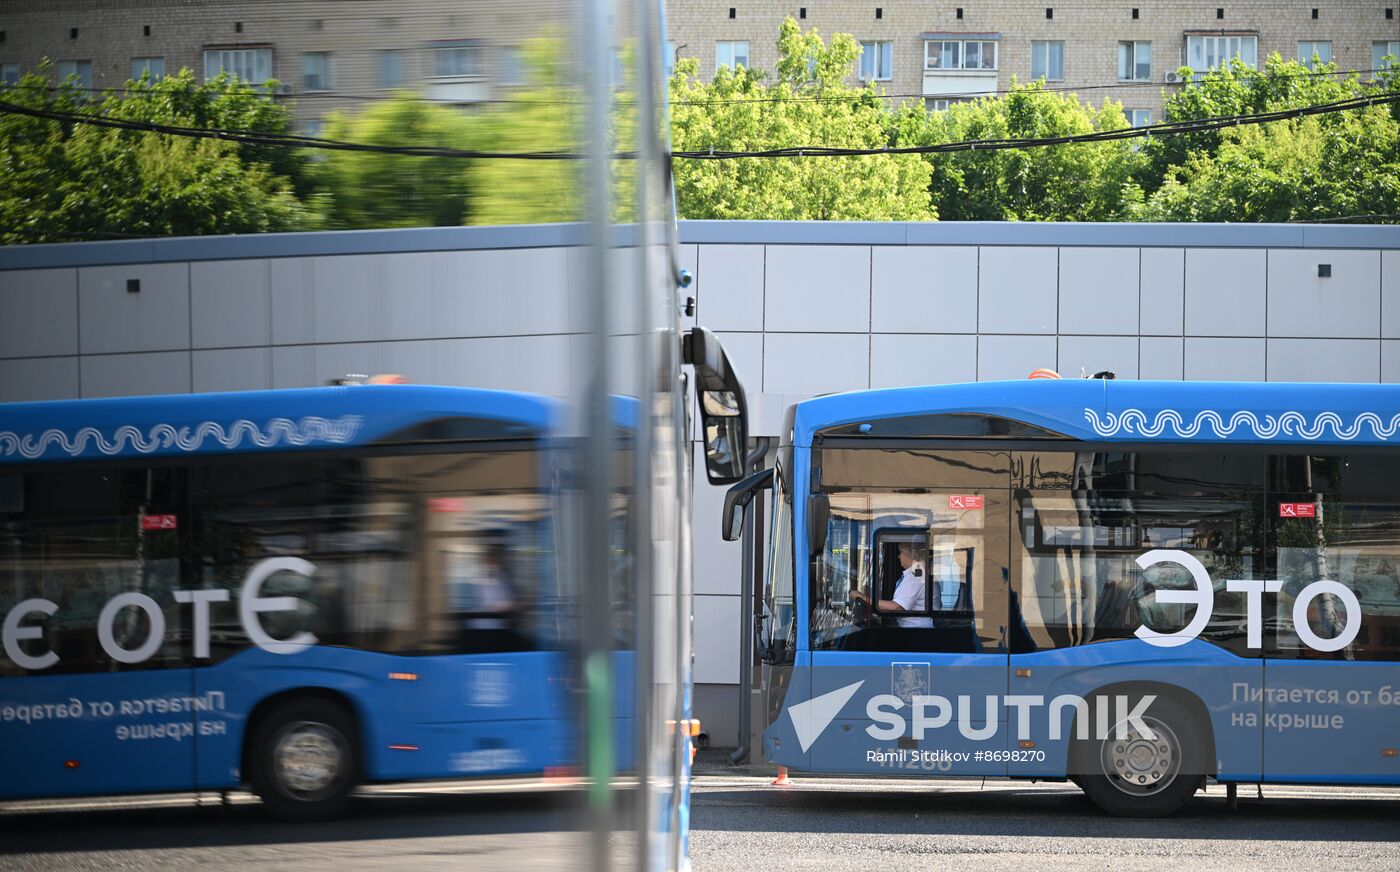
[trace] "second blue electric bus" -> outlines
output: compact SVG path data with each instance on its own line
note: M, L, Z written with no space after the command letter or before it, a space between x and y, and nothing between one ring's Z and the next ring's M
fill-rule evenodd
M776 467L734 486L725 505L728 536L751 494L772 484L774 504L760 639L768 720L761 747L768 761L801 771L1074 779L1102 808L1120 815L1162 815L1178 809L1209 778L1223 783L1400 784L1400 386L1155 383L1094 379L988 383L856 392L812 399L788 409Z

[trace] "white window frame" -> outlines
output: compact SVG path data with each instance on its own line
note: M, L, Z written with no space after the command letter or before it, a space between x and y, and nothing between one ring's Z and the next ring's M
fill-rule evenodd
M1322 64L1330 63L1332 56L1332 40L1299 40L1298 45L1298 61L1309 68L1315 69L1311 61L1315 52L1318 56ZM1319 50L1319 47L1325 47L1325 53Z
M1400 60L1400 40L1389 41L1385 40L1372 41L1372 69L1377 70L1388 68L1392 64L1388 64L1383 60L1387 56L1394 56Z
M4 63L0 65L0 85L9 85L18 84L22 75L20 64L16 63Z
M60 84L68 80L70 76L76 75L79 80L79 88L92 90L93 86L92 75L92 60L76 59L74 60L59 60L57 68L58 80Z
M302 62L302 80L303 90L308 93L328 92L334 90L333 84L332 61L331 52L304 52ZM320 70L312 70L316 66L321 66Z
M859 67L859 77L861 81L890 81L892 77L892 41L877 40L861 41L862 51L858 61Z
M484 74L483 46L476 44L440 46L431 48L431 77L437 79L481 78Z
M259 85L271 78L273 74L273 53L270 47L258 48L207 48L203 50L204 66L204 78L206 82L211 80L224 71L246 84Z
M523 47L516 45L500 46L498 57L499 65L499 83L505 86L522 86L528 84L528 77Z
M1120 40L1118 44L1118 81L1151 81L1152 75L1151 41Z
M1131 127L1140 127L1150 125L1152 122L1150 109L1131 108L1126 108L1123 110Z
M1048 81L1064 81L1064 42L1060 40L1038 40L1031 42L1031 78L1035 80L1043 77ZM1055 47L1058 47L1059 61L1058 75L1054 67L1053 58ZM1041 74L1037 75L1037 55L1038 51L1042 54L1041 62L1043 69Z
M970 71L977 72L996 72L999 68L999 44L997 40L977 39L925 39L924 68L926 72ZM955 45L958 57L955 65L943 65L943 61L947 56L947 48ZM969 65L969 53L968 48L973 45L977 46L978 61L976 65ZM935 66L929 50L935 44L940 46L939 64ZM991 66L986 65L982 59L987 47L991 49Z
M377 80L381 89L393 89L403 87L406 80L405 71L405 65L406 53L401 49L383 49L377 53ZM395 74L392 78L388 75L390 64L392 58Z
M1234 59L1238 58L1250 68L1258 68L1258 36L1253 34L1193 34L1187 36L1186 60L1188 65L1196 72L1201 73L1209 72Z
M722 66L728 66L732 71L741 66L748 68L750 64L750 43L746 40L724 40L716 42L716 71ZM742 45L742 59L739 49Z
M149 57L132 57L131 62L131 80L135 81L139 80L144 72L150 71L150 81L155 82L165 78L164 56L151 56Z

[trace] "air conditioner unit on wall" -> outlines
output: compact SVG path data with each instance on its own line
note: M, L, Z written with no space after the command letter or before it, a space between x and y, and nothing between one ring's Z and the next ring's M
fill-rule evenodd
M1177 84L1183 81L1181 74L1177 70L1172 70L1165 73L1164 80L1166 84Z
M280 96L292 95L294 93L292 84L286 83L279 83L276 89L276 93Z

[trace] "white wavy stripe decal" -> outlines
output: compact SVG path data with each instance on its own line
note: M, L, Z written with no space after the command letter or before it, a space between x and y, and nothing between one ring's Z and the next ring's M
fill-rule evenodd
M1137 436L1156 438L1166 433L1169 437L1194 438L1199 434L1207 437L1226 438L1243 429L1257 439L1294 438L1317 441L1331 433L1331 438L1342 441L1354 441L1368 428L1376 440L1387 441L1400 430L1400 413L1386 419L1373 412L1361 412L1348 424L1335 412L1324 410L1311 419L1299 412L1289 411L1276 416L1268 415L1259 416L1244 410L1225 415L1214 410L1202 410L1188 423L1182 414L1171 409L1159 411L1149 424L1149 414L1137 409L1126 409L1119 413L1106 412L1103 419L1094 409L1085 408L1085 418L1099 437Z
M312 416L299 419L273 418L261 425L249 420L237 420L227 426L211 421L179 428L166 424L156 424L147 434L131 424L118 427L109 436L97 428L85 426L71 435L60 429L50 429L38 434L23 434L0 430L0 458L18 456L34 460L48 453L53 445L68 456L77 457L89 452L89 445L102 454L112 456L127 450L146 455L161 450L199 451L210 439L228 450L242 446L265 448L280 446L296 447L312 444L343 444L352 441L364 420L360 415L349 415L334 419Z

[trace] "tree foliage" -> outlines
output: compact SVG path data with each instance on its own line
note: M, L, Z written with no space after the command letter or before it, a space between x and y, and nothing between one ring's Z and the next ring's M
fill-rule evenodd
M683 218L853 220L1310 221L1400 214L1400 103L1250 125L1134 140L926 154L673 161L678 214ZM571 221L582 217L580 162L416 157L239 144L0 113L0 243L312 229ZM929 113L921 102L894 105L873 86L850 85L861 49L851 36L837 33L827 41L788 18L780 28L775 71L721 68L710 83L697 80L695 61L680 61L671 83L670 136L674 151L728 151L823 146L878 149L994 139L1042 139L1126 128L1128 122L1116 101L1094 106L1036 83L1014 84L1009 92ZM415 144L494 152L582 151L583 98L557 37L541 37L525 46L529 85L513 88L507 101L469 111L431 103L411 91L328 120L324 135L333 139L384 145ZM4 100L34 108L196 128L290 132L291 111L270 98L270 88L243 85L222 76L201 85L189 70L154 83L144 79L98 101L71 84L51 88L46 68L4 91ZM1356 98L1400 94L1400 74L1388 69L1371 81L1274 57L1257 71L1236 62L1203 75L1183 70L1190 83L1165 96L1165 121L1176 122L1286 110ZM609 122L615 152L633 151L636 128L634 94L627 81L617 83ZM613 162L614 219L635 221L636 164L623 158ZM624 45L619 65L629 79L635 58Z
M1400 116L1396 104L1309 116L1153 140L1144 147L1151 195L1128 213L1135 220L1280 222L1325 220L1353 216L1396 216L1400 211ZM1272 56L1261 73L1237 63L1203 77L1166 100L1168 121L1276 111L1398 91L1396 78L1391 72L1368 84L1355 76L1314 75L1304 65ZM1336 66L1320 66L1319 72L1333 74Z
M295 184L304 177L305 156L294 150L243 146L223 141L177 137L3 113L0 124L0 241L6 244L140 236L194 235L292 230L315 225L312 214L294 192ZM250 88L221 77L200 85L189 70L152 84L146 79L128 84L128 93L93 102L71 84L52 90L45 76L29 75L4 93L7 101L30 107L192 127L234 127L280 133L289 130L291 115Z
M769 84L757 69L721 67L712 83L698 82L694 60L679 61L671 83L671 134L673 149L680 151L754 150L811 145L869 148L889 145L891 116L871 87L859 88L845 84L861 49L850 35L836 34L828 46L814 30L804 34L791 18L782 26L778 42L780 57L775 79ZM678 209L684 218L747 219L930 220L938 216L930 201L928 164L917 155L875 155L849 158L696 160L675 161L673 168Z
M1130 140L1036 148L956 152L929 154L932 198L943 220L1109 221L1123 218L1126 202L1133 201L1132 180L1136 166L1141 162ZM900 145L927 145L995 139L1053 138L1129 127L1119 102L1105 101L1099 109L1080 102L1076 95L1045 92L1042 82L1014 84L1006 96L952 104L946 111L929 113L920 105L905 105L896 115L897 140Z
M497 106L473 120L482 126L481 147L499 152L581 151L582 100L565 52L554 37L538 37L524 46L524 60L530 85L513 93L508 103ZM578 162L563 160L486 160L474 162L469 175L478 194L470 222L477 224L507 224L576 221L582 216Z
M328 225L338 229L385 227L450 226L468 223L471 166L460 158L404 156L367 151L325 151L314 173ZM403 92L354 114L332 113L327 119L323 135L332 140L370 144L429 146L463 149L473 148L481 133L461 111L423 101L411 92Z

